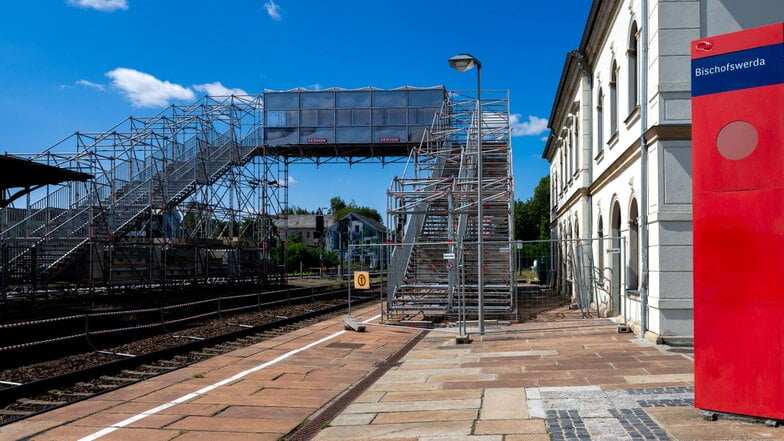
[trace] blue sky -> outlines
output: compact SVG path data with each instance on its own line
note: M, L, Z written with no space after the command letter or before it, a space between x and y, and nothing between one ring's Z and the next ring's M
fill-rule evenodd
M512 1L424 0L367 1L241 0L39 0L4 2L0 22L0 152L17 153L40 152L76 131L106 131L129 116L154 115L169 104L187 104L206 94L248 93L304 87L308 89L444 85L449 90L474 90L477 82L475 72L459 73L449 68L447 58L459 53L469 52L482 61L482 89L510 90L514 126L513 149L516 199L529 199L536 184L547 172L547 162L539 158L544 146L545 128L566 53L578 46L591 0ZM332 196L378 209L384 217L386 206L385 192L393 176L401 174L402 165L358 165L350 168L344 165L297 165L290 168L289 204L311 209L328 205Z

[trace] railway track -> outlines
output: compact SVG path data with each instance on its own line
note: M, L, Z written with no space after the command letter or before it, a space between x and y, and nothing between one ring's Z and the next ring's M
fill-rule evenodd
M116 346L60 358L49 362L20 367L0 372L0 426L8 424L169 372L218 355L226 353L282 335L343 313L349 305L344 299L334 299L328 302L322 301L274 307L259 312L242 314L210 320L188 328L146 338ZM377 297L368 297L362 299L352 298L352 305L368 301Z

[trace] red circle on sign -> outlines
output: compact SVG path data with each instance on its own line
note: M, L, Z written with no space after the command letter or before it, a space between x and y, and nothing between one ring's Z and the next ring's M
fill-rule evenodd
M716 139L716 145L720 154L727 159L732 160L739 160L748 157L755 149L758 143L758 133L755 127L751 124L745 121L738 120L729 123L722 128L719 132Z

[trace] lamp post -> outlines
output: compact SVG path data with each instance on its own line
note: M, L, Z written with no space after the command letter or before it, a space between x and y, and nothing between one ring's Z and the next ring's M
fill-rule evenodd
M451 67L461 73L476 67L477 75L477 97L476 101L477 115L477 218L477 281L478 311L477 309L479 334L484 335L484 300L483 277L483 192L482 190L483 182L482 133L482 118L481 95L481 70L482 64L477 58L469 54L464 53L454 56L448 60Z

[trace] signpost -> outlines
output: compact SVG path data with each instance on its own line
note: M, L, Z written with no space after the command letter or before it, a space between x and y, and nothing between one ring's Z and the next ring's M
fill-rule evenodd
M365 290L370 289L370 277L369 272L363 271L354 271L354 289L361 289Z
M694 323L695 360L695 407L705 410L780 420L784 418L784 378L781 374L784 356L781 338L784 333L781 269L784 264L784 117L784 24L777 24L693 41L691 46L692 66L692 143Z

